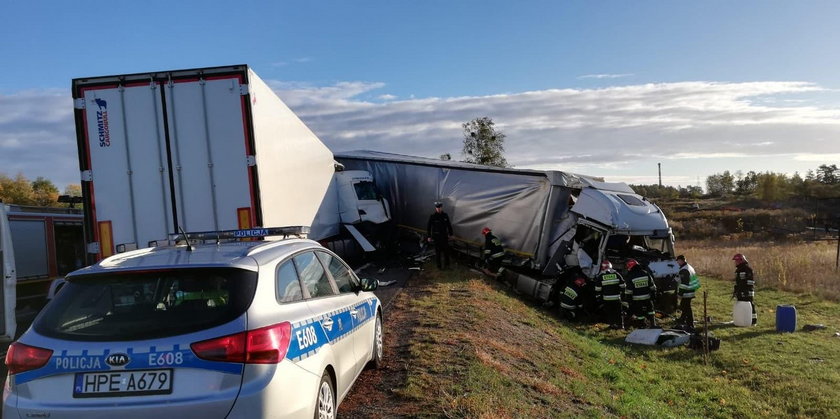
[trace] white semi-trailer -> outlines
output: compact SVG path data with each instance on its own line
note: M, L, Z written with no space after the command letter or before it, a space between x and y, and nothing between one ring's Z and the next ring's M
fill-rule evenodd
M371 246L355 227L368 223L380 224L388 220L387 202L368 193L373 180L365 172L341 172L330 151L320 140L251 69L244 65L73 79L72 83L85 214L88 263L118 252L155 245L181 232L219 231L264 226L312 225L311 239L322 240L341 234L350 234L370 251Z
M119 251L145 247L164 241L183 230L188 232L229 230L263 226L311 225L334 175L334 160L331 152L255 73L245 65L73 79L72 84L85 215L87 247L91 262Z

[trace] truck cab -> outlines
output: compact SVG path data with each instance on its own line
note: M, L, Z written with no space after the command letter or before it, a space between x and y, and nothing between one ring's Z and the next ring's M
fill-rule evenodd
M365 222L380 224L390 220L390 214L389 203L378 191L375 185L373 177L368 172L359 170L335 172L335 180L340 201L339 210L342 224L357 224Z
M627 259L635 259L648 268L655 278L668 278L677 274L679 267L674 259L674 239L666 218L658 206L637 194L626 184L599 182L588 180L586 186L579 191L563 223L567 225L566 230L555 248L555 256L561 268L578 264L587 276L594 277L602 260L607 259L617 266L622 266ZM586 260L582 265L580 259Z

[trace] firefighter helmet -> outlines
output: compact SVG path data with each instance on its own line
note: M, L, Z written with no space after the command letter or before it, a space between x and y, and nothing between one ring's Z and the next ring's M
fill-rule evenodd
M574 282L576 286L581 287L583 287L585 284L586 280L584 277L580 276L576 278Z
M637 260L633 259L628 259L625 264L625 266L628 271L632 269L639 264Z
M733 256L732 261L733 259L736 263L737 264L748 262L746 258L743 254L739 253L738 253Z
M609 260L605 259L601 262L600 269L602 272L605 271L610 270L613 268L611 263Z
M481 232L482 235L485 235L491 232L491 229L488 227L484 227Z

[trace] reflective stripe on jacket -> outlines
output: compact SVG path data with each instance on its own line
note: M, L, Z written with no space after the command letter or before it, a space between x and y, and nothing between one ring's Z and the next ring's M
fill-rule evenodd
M679 271L680 280L679 289L679 295L683 298L691 298L695 297L695 291L700 288L700 283L695 271L692 266L687 263L681 267Z
M496 259L504 256L504 250L501 241L495 236L491 233L487 233L485 237L485 244L483 252L485 259L491 258Z
M625 294L632 297L634 301L650 300L652 291L653 292L657 289L651 278L642 268L637 265L628 274L629 280L627 280Z
M560 306L564 309L569 310L576 310L581 308L578 291L572 286L566 286L561 297L561 302Z
M625 287L624 281L620 274L612 270L607 270L598 275L595 289L603 301L620 301L622 292L624 291Z

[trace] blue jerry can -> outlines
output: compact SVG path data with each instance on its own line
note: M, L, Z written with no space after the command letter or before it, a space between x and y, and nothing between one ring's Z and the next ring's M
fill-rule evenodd
M779 332L793 332L796 330L797 318L796 308L792 305L778 305L776 309L776 330Z

